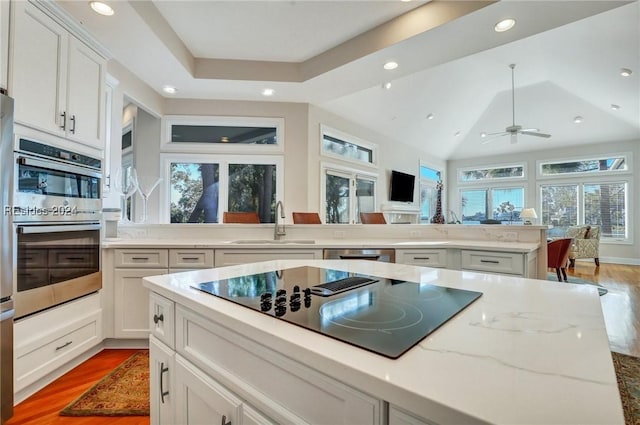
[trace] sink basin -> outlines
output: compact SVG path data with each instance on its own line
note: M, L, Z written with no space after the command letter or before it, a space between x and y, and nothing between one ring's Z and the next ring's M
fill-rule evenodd
M233 244L315 244L315 240L299 239L288 239L290 240L284 239L279 240L267 239L243 239L239 240L234 240L230 242Z

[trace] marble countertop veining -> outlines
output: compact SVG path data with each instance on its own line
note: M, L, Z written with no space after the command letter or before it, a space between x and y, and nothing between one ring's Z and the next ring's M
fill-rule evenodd
M351 386L436 423L457 417L459 423L531 424L623 424L624 420L599 297L595 287L557 283L514 277L377 262L330 260L280 260L144 278L145 286L258 342ZM389 359L201 292L190 287L194 283L302 266L302 264L484 292L481 298L396 360Z

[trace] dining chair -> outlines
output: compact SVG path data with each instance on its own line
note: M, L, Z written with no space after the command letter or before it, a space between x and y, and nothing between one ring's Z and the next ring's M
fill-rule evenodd
M566 268L569 261L569 252L573 242L573 238L562 238L550 241L547 246L548 268L555 268L558 279L561 283L563 281L567 282Z
M223 212L223 223L260 223L259 215L255 212Z
M360 220L362 224L387 224L387 223L383 214L383 213L378 212L366 213L361 212L360 215Z
M318 213L312 212L292 212L293 220L293 224L322 224L321 220Z

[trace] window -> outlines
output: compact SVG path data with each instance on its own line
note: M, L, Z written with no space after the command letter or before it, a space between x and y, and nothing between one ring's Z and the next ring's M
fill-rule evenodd
M629 238L627 210L628 200L627 202L628 182L613 182L611 183L584 183L549 185L541 185L542 213L542 223L554 226L547 233L552 237L559 237L564 235L569 226L580 224L596 225L601 227L601 238L624 240Z
M163 155L164 170L167 174L168 190L166 201L169 223L219 223L224 211L257 212L262 223L274 222L274 211L277 194L283 193L282 159L278 157L258 156L235 157L202 155L198 157L178 154L174 155Z
M435 212L437 200L437 193L436 186L438 181L441 180L441 172L439 171L424 165L420 165L420 206L421 214L420 219L421 223L429 223Z
M458 178L459 182L473 182L493 180L498 180L518 178L525 178L525 169L524 165L511 165L513 166L490 167L479 169L465 169L459 170Z
M630 200L629 202L631 179L631 153L601 155L583 158L575 158L560 160L538 161L538 170L540 183L540 201L542 212L542 224L554 226L547 233L552 237L562 237L569 226L581 224L601 226L601 238L610 243L614 241L625 242L630 241Z
M509 188L471 189L465 189L460 191L461 200L462 220L462 224L480 224L485 220L496 220L502 223L521 223L520 214L524 204L524 187L511 187Z
M355 137L323 125L321 125L321 147L323 155L337 158L347 161L356 162L362 164L372 165L376 164L376 147L375 145Z
M352 170L323 166L324 184L323 196L325 208L325 223L332 223L347 224L360 222L359 215L360 212L371 212L375 211L376 199L375 195L376 191L376 177L373 175L369 175Z
M284 143L284 120L279 118L245 117L178 116L167 116L163 120L162 152L198 152L235 153L250 152L251 154L262 153L282 152Z

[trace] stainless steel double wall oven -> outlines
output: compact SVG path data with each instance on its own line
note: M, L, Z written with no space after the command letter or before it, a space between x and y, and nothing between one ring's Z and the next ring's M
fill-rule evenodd
M43 310L98 290L102 287L100 264L101 160L96 158L18 137L13 155L13 205L3 206L6 214L11 215L14 232L14 257L16 272L14 286L16 319Z

